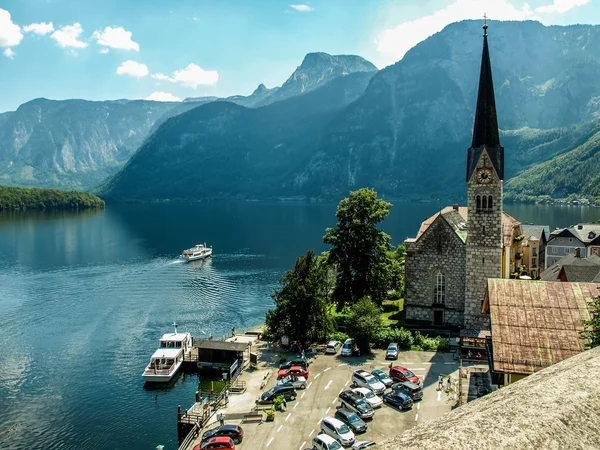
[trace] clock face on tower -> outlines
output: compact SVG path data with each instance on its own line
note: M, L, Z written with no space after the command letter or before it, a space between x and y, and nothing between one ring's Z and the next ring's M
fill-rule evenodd
M476 176L476 180L477 184L488 184L492 183L493 179L492 172L491 168L479 168L481 169L477 169Z

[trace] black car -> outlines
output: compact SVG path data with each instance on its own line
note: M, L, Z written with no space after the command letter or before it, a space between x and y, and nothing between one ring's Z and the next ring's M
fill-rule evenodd
M397 391L391 390L393 391L383 394L383 402L389 404L395 405L401 409L406 410L411 409L413 405L413 401L410 396L401 391L395 390Z
M367 425L355 412L345 408L338 408L335 413L334 417L340 420L349 426L354 433L364 433L367 429Z
M291 361L287 361L284 363L280 364L279 369L288 369L292 367L293 366L300 366L304 369L305 369L310 365L308 361L304 358L299 357L295 358L290 360Z
M375 414L374 410L362 397L350 390L347 390L340 393L339 397L341 401L342 406L355 412L361 419L370 418Z
M244 435L243 430L240 426L236 425L223 425L204 432L202 436L202 442L214 437L218 437L223 436L230 437L236 445L241 443Z
M272 403L277 396L283 395L286 400L295 400L297 396L297 392L292 384L282 384L274 387L263 393L258 401L260 403Z
M423 396L423 390L421 386L415 383L408 381L403 382L399 382L392 385L392 391L398 391L403 392L410 396L414 402L415 401L422 400Z

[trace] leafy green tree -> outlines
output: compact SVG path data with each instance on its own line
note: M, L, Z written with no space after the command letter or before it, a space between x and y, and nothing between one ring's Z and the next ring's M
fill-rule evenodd
M327 294L327 285L326 281L328 268L324 258L316 256L313 251L309 251L297 259L294 269L287 272L280 281L281 289L272 294L275 304L275 309L269 310L266 316L266 324L269 334L275 339L279 339L283 336L288 336L291 341L298 341L304 348L311 342L321 342L325 340L332 327L332 322L328 311L326 298Z
M590 306L590 320L583 320L584 331L580 333L582 339L588 341L585 345L586 348L594 348L600 346L600 294L587 304Z
M394 251L388 252L388 256L391 266L391 270L390 289L393 289L400 298L404 298L404 271L405 267L404 265L406 248L404 244L400 244Z
M338 220L336 228L328 228L324 237L324 242L332 246L327 260L336 267L336 287L332 295L340 311L346 303L354 303L366 295L380 305L393 283L394 265L387 256L391 249L390 236L376 227L388 216L391 204L377 197L377 193L373 189L363 188L352 192L349 197L342 200L337 209L336 216Z
M361 353L366 354L370 352L372 342L381 328L381 308L366 296L348 308L347 320L346 322L348 334L355 339Z

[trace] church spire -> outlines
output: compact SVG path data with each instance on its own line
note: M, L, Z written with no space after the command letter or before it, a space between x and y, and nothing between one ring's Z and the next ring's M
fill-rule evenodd
M473 133L472 145L473 149L485 145L488 147L496 147L500 145L495 102L491 67L487 37L487 18L484 14L484 24L483 47L478 94Z
M491 67L487 36L487 17L484 16L483 35L483 48L477 101L471 147L468 151L467 162L467 183L471 179L484 148L488 155L491 163L500 179L504 180L504 150L500 145L496 108Z

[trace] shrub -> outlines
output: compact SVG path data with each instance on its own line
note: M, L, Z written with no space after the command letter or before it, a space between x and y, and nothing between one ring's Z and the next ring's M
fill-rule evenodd
M334 340L341 341L339 342L344 342L349 337L346 333L339 331L333 331L335 332L331 332L328 336L328 341Z
M417 331L414 336L414 343L412 348L415 350L432 351L446 351L448 348L448 344L447 339L440 336L432 337L425 336L421 334Z
M375 336L375 339L373 343L376 347L383 348L387 347L390 342L396 342L401 350L407 350L411 349L413 342L413 338L412 333L408 330L401 328L397 329L388 328L380 330Z
M399 300L402 298L401 293L397 290L395 290L388 294L387 298L390 300Z

